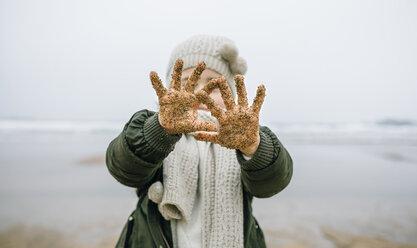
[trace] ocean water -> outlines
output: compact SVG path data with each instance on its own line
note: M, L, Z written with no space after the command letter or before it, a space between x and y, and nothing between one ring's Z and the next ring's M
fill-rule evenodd
M280 193L268 199L254 199L254 213L265 233L269 244L278 245L301 243L316 247L336 247L323 236L323 228L329 228L350 234L384 238L393 242L417 244L417 128L414 124L360 123L325 124L294 124L276 123L268 126L276 133L292 156L294 163L294 174L290 185ZM129 214L134 210L137 199L133 189L120 184L109 174L103 160L106 148L112 139L116 137L123 127L123 123L97 123L4 121L0 121L0 232L18 224L26 226L39 226L56 230L75 239L81 244L96 244L109 237L117 238Z

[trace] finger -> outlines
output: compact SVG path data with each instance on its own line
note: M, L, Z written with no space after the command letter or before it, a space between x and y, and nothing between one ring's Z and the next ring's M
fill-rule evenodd
M205 91L207 94L211 94L212 91L217 87L218 87L218 85L219 79L217 78L218 79L213 79L209 81L210 82L206 84L201 90Z
M199 62L197 66L193 71L190 77L189 77L185 86L186 91L193 93L195 88L196 87L202 73L205 69L206 66L204 62L202 61L200 62Z
M171 88L179 91L181 88L181 78L182 74L183 66L184 63L182 59L178 59L175 64L174 67L172 75L171 86Z
M214 143L218 143L218 134L217 132L215 133L201 132L197 132L194 137L197 140L210 142Z
M205 104L210 111L213 116L216 117L219 122L221 122L225 119L225 115L222 110L217 103L215 103L213 99L204 91L200 91L196 93L197 100L198 99L201 103Z
M263 85L259 85L261 86L258 86L257 92L252 105L251 107L252 109L255 113L259 113L260 110L264 100L265 96L265 86Z
M238 98L238 105L242 106L243 107L248 107L247 91L246 90L244 82L244 79L242 75L236 75L234 79L235 79L236 90Z
M152 71L150 74L150 79L152 83L153 87L155 90L159 98L161 98L167 91L158 75L156 72Z
M217 131L217 126L215 122L211 121L196 120L194 125L191 131L191 132L200 131L214 132Z
M223 100L227 110L230 110L234 108L235 104L232 93L228 84L225 78L223 77L221 77L219 81L219 86L222 97Z

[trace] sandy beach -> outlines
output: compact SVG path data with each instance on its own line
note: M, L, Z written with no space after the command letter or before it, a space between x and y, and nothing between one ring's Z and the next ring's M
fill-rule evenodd
M337 139L302 139L282 134L281 139L294 159L294 175L290 184L284 191L269 199L255 199L254 204L254 213L264 231L269 247L301 248L308 247L417 247L417 145L399 140ZM128 215L134 210L137 199L133 189L119 184L106 170L104 153L109 142L117 135L117 131L95 132L29 132L3 131L0 136L0 247L113 247Z

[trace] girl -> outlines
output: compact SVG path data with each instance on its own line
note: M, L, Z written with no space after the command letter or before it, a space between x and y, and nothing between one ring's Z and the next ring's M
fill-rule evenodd
M288 184L292 176L292 159L273 132L265 126L259 126L259 113L265 94L264 85L259 86L253 104L249 107L242 75L246 72L246 63L239 55L233 42L225 37L204 35L192 37L177 46L173 52L168 65L167 76L171 75L171 83L165 88L156 72L151 72L150 78L159 100L159 112L141 110L134 114L124 127L122 133L111 142L107 150L106 161L110 173L122 184L137 188L138 202L136 210L130 215L119 239L116 247L177 247L181 248L212 247L266 247L263 233L252 213L251 201L253 197L271 197L284 189Z

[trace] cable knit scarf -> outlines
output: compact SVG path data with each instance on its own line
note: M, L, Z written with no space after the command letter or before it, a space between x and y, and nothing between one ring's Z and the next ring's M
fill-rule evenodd
M166 220L190 221L197 192L198 180L202 180L201 199L201 220L202 224L201 235L202 247L206 248L213 247L243 247L243 199L240 174L240 166L237 161L235 151L213 143L207 143L202 150L198 148L197 142L203 142L195 140L193 134L182 135L173 150L163 162L163 183L157 182L150 186L148 193L149 198L158 204L159 211ZM199 111L199 119L217 121L209 112ZM199 167L203 172L203 178L199 178ZM173 230L174 246L177 232Z

